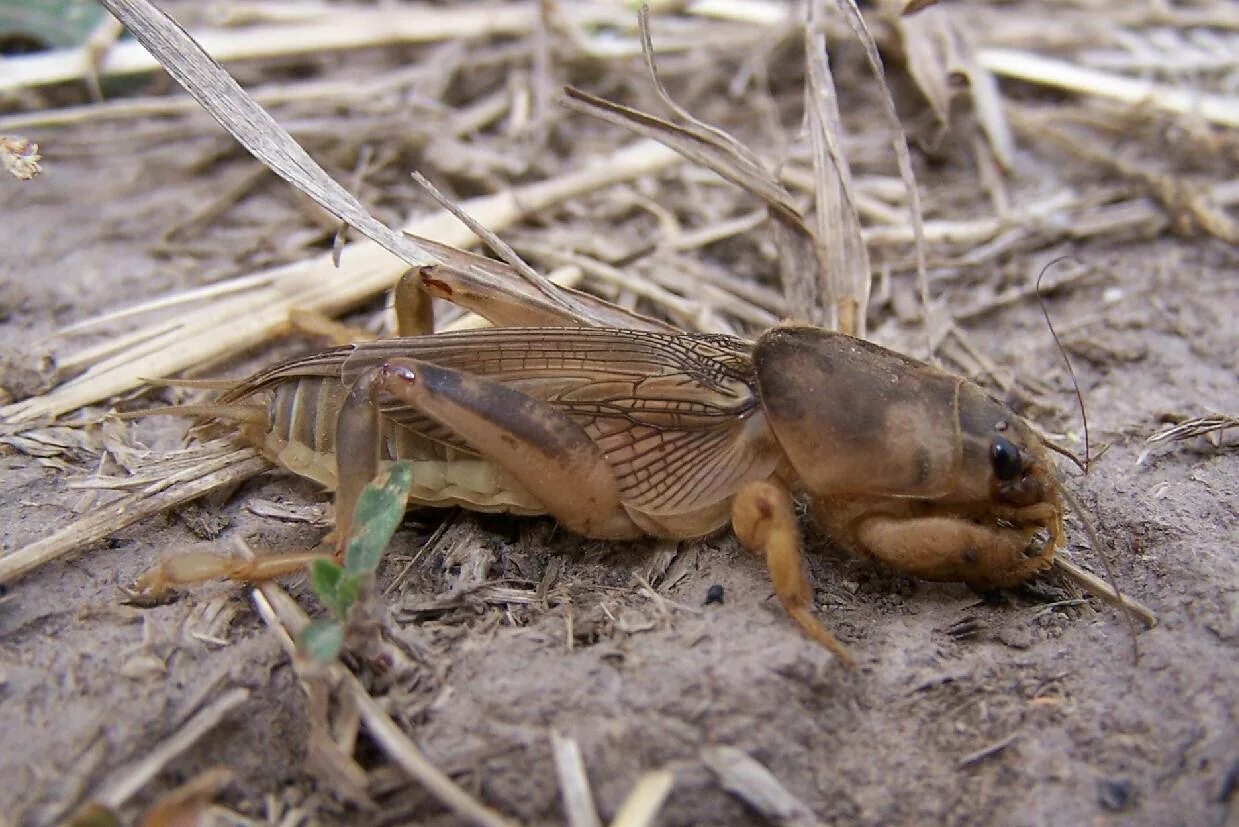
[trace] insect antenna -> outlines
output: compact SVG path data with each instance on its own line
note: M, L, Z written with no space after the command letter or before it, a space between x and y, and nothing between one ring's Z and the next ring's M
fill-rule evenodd
M1068 459L1074 464L1083 472L1087 473L1088 468L1087 463L1070 450L1050 440L1038 430L1034 432L1042 444L1050 450Z
M1071 580L1091 593L1121 608L1131 636L1134 662L1139 662L1137 619L1149 629L1158 624L1157 617L1151 610L1121 592L1104 545L1088 512L1060 479L1052 476L1052 482L1059 493L1077 515L1084 527L1093 551L1100 560L1106 576L1104 581L1056 554L1054 565ZM1078 380L1068 354L1055 329L1042 292L1042 282L1047 272L1056 265L1066 260L1075 260L1073 256L1061 256L1047 263L1039 273L1035 286L1036 296L1048 328L1068 370L1082 419L1084 435L1084 456L1083 460L1067 449L1041 436L1042 443L1049 449L1069 459L1087 475L1091 462L1090 439L1086 408Z
M1084 527L1093 551L1100 560L1106 576L1104 581L1065 559L1060 555L1055 556L1053 565L1071 580L1091 593L1122 609L1131 636L1134 660L1139 661L1136 620L1148 628L1153 628L1159 622L1156 616L1148 607L1121 593L1114 572L1102 541L1089 514L1080 502L1060 480L1053 478L1053 484L1059 493L1077 515Z
M1042 281L1047 272L1058 263L1068 260L1078 260L1071 256L1062 256L1052 260L1041 269L1035 284L1035 290L1039 305L1051 334L1070 375L1082 418L1084 435L1084 458L1082 462L1071 453L1043 439L1047 447L1054 451L1070 458L1087 474L1091 458L1088 422L1084 401L1077 377L1067 352L1054 328L1042 289Z

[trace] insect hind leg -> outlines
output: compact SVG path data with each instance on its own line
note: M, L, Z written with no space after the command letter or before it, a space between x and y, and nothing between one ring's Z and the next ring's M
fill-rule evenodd
M349 395L360 405L362 395L373 401L375 391L396 398L455 433L481 455L509 474L560 523L577 534L600 539L625 539L640 536L642 532L621 506L618 482L600 448L574 420L551 405L505 385L483 377L410 358L392 359L366 372ZM353 452L336 450L341 470L339 493L345 493L345 462ZM372 413L357 417L365 429L377 429L377 408L370 404ZM348 402L342 410L337 440L354 439L344 434L344 419L351 406ZM372 449L364 448L364 461L372 461ZM373 440L358 438L358 446L370 445Z

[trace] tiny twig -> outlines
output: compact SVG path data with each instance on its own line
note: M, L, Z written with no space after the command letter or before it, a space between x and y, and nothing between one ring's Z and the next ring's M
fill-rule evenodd
M176 733L150 751L137 762L119 771L115 780L102 785L102 792L93 799L113 810L119 808L178 756L195 744L249 698L250 690L236 686L193 715Z
M966 769L991 757L1003 751L1014 742L1018 735L1018 731L1012 733L1001 739L985 746L963 757L957 764L957 769Z
M576 741L553 730L550 735L555 766L563 799L565 813L569 827L602 827L602 822L597 813L579 746Z
M666 769L648 772L640 778L611 822L609 827L649 827L654 821L674 783L674 774Z
M1120 593L1110 584L1057 554L1054 560L1054 567L1071 580L1088 592L1124 609L1126 614L1134 615L1147 628L1154 628L1158 623L1158 617L1152 610L1125 594Z
M819 824L811 809L786 788L766 767L739 749L727 745L703 749L701 756L708 769L716 776L723 787L768 820L785 827L808 827Z

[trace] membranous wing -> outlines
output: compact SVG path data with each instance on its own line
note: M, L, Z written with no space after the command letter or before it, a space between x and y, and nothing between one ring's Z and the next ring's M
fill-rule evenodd
M334 374L350 386L362 372L392 358L413 358L492 379L562 410L581 426L601 448L617 478L624 503L650 515L684 513L719 502L733 494L745 481L772 473L774 463L758 435L763 432L747 342L727 336L658 333L594 328L499 328L363 343L291 361L252 378L239 393L251 393L285 377ZM421 436L469 452L477 453L447 428L397 400L382 399L382 415Z

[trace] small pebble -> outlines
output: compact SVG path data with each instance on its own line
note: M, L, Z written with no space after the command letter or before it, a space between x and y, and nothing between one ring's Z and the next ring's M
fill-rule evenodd
M724 587L719 584L714 584L708 589L704 605L717 604L724 604Z
M1133 800L1135 791L1133 783L1126 779L1106 779L1099 782L1099 800L1103 808L1112 812L1118 812L1127 808Z

